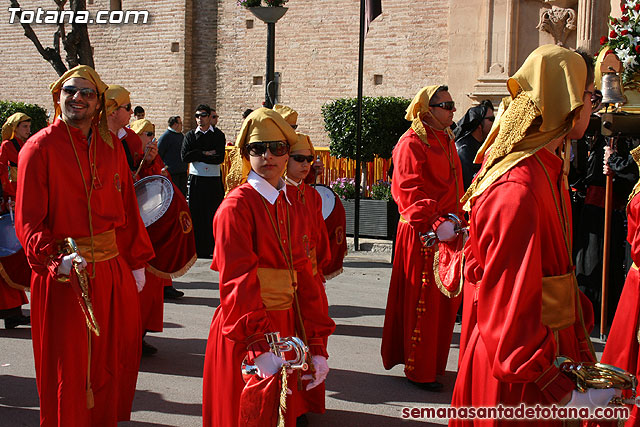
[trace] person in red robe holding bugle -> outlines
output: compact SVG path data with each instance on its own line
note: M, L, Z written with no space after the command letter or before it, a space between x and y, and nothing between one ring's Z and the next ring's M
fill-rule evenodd
M242 156L235 156L226 180L231 187L246 182L230 191L215 214L213 227L216 243L211 268L220 272L220 305L213 316L206 350L203 380L203 426L231 427L241 425L269 425L273 408L259 409L260 403L266 401L264 394L246 389L241 372L243 359L256 366L262 383L270 384L280 370L284 360L270 351L265 334L279 332L281 337L296 336L306 341L312 355L310 360L314 370L310 379L304 375L300 378L297 370L286 376L289 392L286 399L285 425L294 427L297 417L311 410L298 391L299 383L308 391L323 382L328 372L326 340L336 326L323 309L322 297L312 275L311 264L305 252L303 219L297 216L282 178L291 145L297 142L295 131L273 110L261 108L251 113L245 120L235 144Z
M640 276L637 268L640 263L640 195L640 180L635 186L629 197L627 208L627 240L631 246L631 256L633 263L627 275L624 287L618 305L601 360L602 363L610 364L623 369L637 376L640 374L640 359L639 354L640 332ZM624 426L640 426L639 406L633 405L629 419ZM630 153L640 169L640 146Z
M322 297L322 304L323 312L328 316L328 301L325 290L326 280L323 273L330 264L331 258L328 235L322 213L322 200L320 194L312 187L303 181L307 175L315 158L315 150L308 135L297 133L298 139L296 143L291 146L285 179L287 183L288 193L291 197L296 214L300 218L304 218L304 222L306 231L303 239L305 250L310 261L315 282ZM325 413L325 388L322 384L310 390L301 392L302 396L308 403L312 412Z
M14 215L16 194L18 153L31 134L31 118L26 114L19 112L10 116L2 126L2 143L0 147L0 214ZM18 252L7 257L0 258L0 318L4 318L5 328L12 329L21 325L27 325L31 322L29 316L23 315L21 306L29 302L25 292L29 285L31 270L24 254L24 250L19 250Z
M108 131L103 97L107 87L91 67L80 65L67 72L51 86L56 118L53 124L33 135L24 146L19 154L16 217L16 231L33 271L31 283L32 334L37 384L40 401L40 426L115 426L118 421L129 420L140 360L140 316L137 293L144 287L144 265L154 254L139 212L130 173L121 144ZM71 242L65 242L68 237L75 241L76 252Z
M434 275L434 256L438 246L424 246L420 236L434 231L439 241L452 242L463 238L455 232L454 223L444 218L449 213L460 217L461 207L459 200L463 193L462 171L450 127L453 122L454 104L446 86L437 85L425 87L419 91L407 109L406 119L411 122L411 127L400 139L393 151L392 195L399 208L401 217L398 226L396 246L382 337L382 357L385 369L390 369L399 364L405 364L405 375L412 384L428 391L440 391L443 386L436 377L444 374L460 299L458 290L451 292L436 283Z
M592 58L555 45L545 45L534 50L507 84L512 99L507 108L499 117L476 157L483 165L464 197L465 209L470 209L469 252L472 269L465 269L465 281L475 284L474 288L465 287L465 297L475 300L476 320L461 326L472 329L461 361L451 404L456 407L485 407L531 405L551 405L595 408L605 406L616 393L613 389L591 389L585 393L577 392L575 383L559 369L557 356L567 357L577 362L594 362L595 358L589 334L593 326L593 309L587 298L578 290L571 255L571 210L566 177L568 172L571 140L582 137L590 118L594 88ZM451 419L450 425L500 425L525 421ZM537 420L535 425L559 425L562 420Z

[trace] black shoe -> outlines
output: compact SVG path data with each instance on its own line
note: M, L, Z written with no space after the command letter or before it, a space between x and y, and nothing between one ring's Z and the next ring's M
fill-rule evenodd
M168 287L164 287L164 298L167 299L178 299L184 296L184 292L180 291L176 289L172 286L166 286Z
M443 384L437 381L429 382L424 382L424 383L412 381L413 380L408 379L409 382L417 387L430 392L438 392L442 391L443 387Z
M308 418L307 418L306 414L304 414L297 417L296 423L296 427L307 427L309 424Z
M157 353L158 349L155 347L149 344L143 339L142 342L142 355L145 356L151 356Z
M29 325L30 323L30 318L31 317L20 314L20 315L10 317L5 319L5 328L8 329L13 329L21 325Z

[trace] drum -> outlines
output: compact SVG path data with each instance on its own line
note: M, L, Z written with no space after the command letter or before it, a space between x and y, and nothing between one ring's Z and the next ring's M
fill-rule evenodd
M344 208L340 199L330 188L322 185L313 186L321 196L322 204L322 212L328 234L331 256L331 261L323 273L326 281L342 273L343 269L343 261L347 251L347 244L345 236L346 222L346 217Z
M13 288L21 290L29 289L30 284L31 270L23 249L16 235L13 218L8 214L0 216L0 278L8 285Z
M148 270L162 278L176 278L184 275L197 259L191 215L186 200L182 194L168 178L158 175L153 175L137 181L134 185L141 217L146 227L155 252L155 257L149 261Z

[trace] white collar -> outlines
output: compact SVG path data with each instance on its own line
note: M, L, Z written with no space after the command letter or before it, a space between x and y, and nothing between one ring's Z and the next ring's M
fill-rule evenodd
M167 130L171 132L180 134L182 133L177 131L171 127L167 127L169 128Z
M124 128L120 128L117 133L117 137L121 140L128 134Z
M302 183L303 180L300 180L300 182L296 182L288 177L285 177L285 181L289 184L295 186L295 187L299 187Z
M247 182L262 196L273 206L282 191L288 204L292 205L287 196L286 185L282 178L279 179L278 188L274 188L271 184L252 170L247 177Z
M208 129L204 130L199 126L196 128L196 132L205 133L210 132L208 131L214 132L214 129L212 125L210 125Z

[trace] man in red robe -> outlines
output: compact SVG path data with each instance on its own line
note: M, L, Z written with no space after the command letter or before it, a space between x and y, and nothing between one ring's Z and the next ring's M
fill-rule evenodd
M213 316L206 350L203 380L203 423L205 427L231 427L246 424L246 420L240 423L241 399L245 386L240 369L243 359L257 366L263 381L279 372L283 360L270 352L265 333L280 332L281 337L294 336L306 339L315 371L313 380L301 382L307 391L323 383L328 372L326 338L333 332L335 325L322 308L322 297L312 276L311 265L305 252L303 220L296 215L282 177L288 156L289 146L297 141L297 135L278 113L262 107L248 116L235 144L243 156L235 158L242 163L229 168L240 173L233 182L247 181L230 192L219 207L214 219L215 246L212 268L220 272L220 305ZM297 417L311 410L298 391L297 371L287 377L291 393L286 399L286 426L294 426ZM256 425L269 425L265 419Z
M8 214L15 210L18 153L31 133L31 119L28 115L19 112L10 116L2 127L2 144L0 148L0 190L1 188L0 214ZM22 314L21 305L29 303L25 291L29 284L28 280L31 272L22 249L16 253L7 257L0 258L0 318L4 318L5 328L12 329L20 325L27 325L31 322L29 317Z
M92 68L81 65L67 72L51 87L55 108L55 122L29 139L19 154L16 214L16 230L33 270L31 285L32 333L37 385L40 399L40 426L115 426L117 421L129 420L140 359L140 317L137 292L144 287L144 265L154 254L139 213L130 172L120 143L109 134L104 113L104 93L107 87ZM84 312L75 289L84 271L88 277L89 296L92 308ZM65 254L63 240L70 237L76 241L79 253ZM99 329L99 336L87 327L92 312Z
M535 50L507 84L512 99L493 127L476 159L483 161L483 166L463 198L471 212L467 255L472 258L465 271L465 298L474 302L466 307L475 311L462 326L469 338L461 359L451 405L461 407L485 407L551 404L593 408L606 405L614 394L613 389L576 392L574 382L555 364L557 355L568 357L578 362L593 362L595 358L589 337L593 322L593 311L590 303L577 288L571 255L571 210L566 177L571 139L580 139L588 124L591 111L591 96L594 90L591 58L555 45L546 45ZM506 420L473 420L451 419L449 425L503 425ZM558 425L561 420L537 420L537 425Z
M461 208L459 201L463 193L463 183L460 163L449 126L453 123L454 104L446 86L426 86L420 90L407 110L406 120L411 121L411 127L400 139L393 152L392 194L401 215L397 230L396 247L386 310L382 342L382 356L385 369L390 369L398 364L405 364L405 374L410 382L428 391L439 391L443 388L436 376L444 374L460 299L456 293L452 294L436 285L434 274L434 262L435 246L423 247L420 236L433 230L441 242L457 240L453 222L444 219L446 215L452 213L460 216Z

